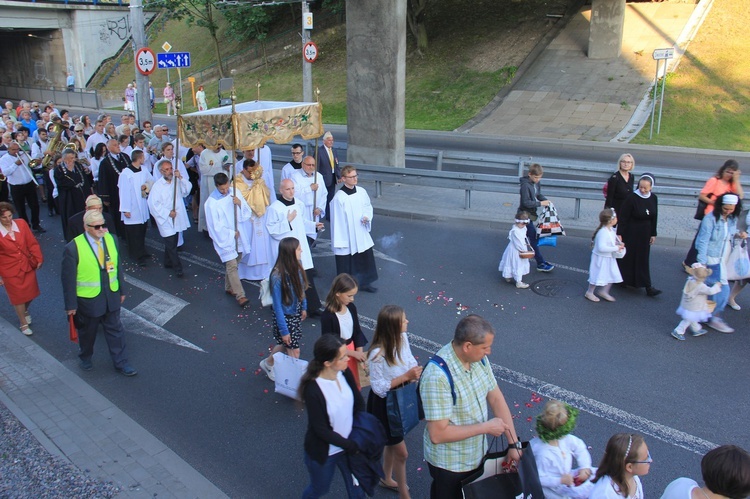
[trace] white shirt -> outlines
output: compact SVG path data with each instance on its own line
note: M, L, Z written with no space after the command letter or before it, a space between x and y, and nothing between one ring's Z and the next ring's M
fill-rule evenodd
M560 477L565 474L574 475L572 466L574 457L579 469L591 469L591 457L584 442L574 435L568 434L558 440L558 446L551 445L536 437L531 440L531 444L538 470L541 484L544 490L545 498L555 499L587 497L593 487L590 481L576 487L560 484Z
M35 159L42 159L44 156L44 152L48 149L49 142L36 141L32 143L31 157Z
M335 255L352 255L364 252L373 247L374 243L370 235L371 223L373 216L373 209L369 197L363 188L356 186L356 192L350 195L341 190L337 192L330 204L331 232L331 243ZM362 224L364 216L368 219L368 223Z
M275 261L278 255L278 246L280 241L286 237L293 237L298 240L302 248L301 262L304 269L308 270L314 266L306 234L315 230L315 224L312 220L307 220L305 216L306 211L303 203L295 198L293 205L288 206L278 200L274 202L268 207L267 214L267 225L268 231L274 241L273 248L273 256L272 260ZM294 211L297 213L292 223L288 221L287 216L290 211Z
M374 348L370 351L368 359L370 370L371 389L378 397L385 398L391 387L392 380L404 374L414 367L418 364L411 351L407 333L401 332L401 341L400 358L401 362L394 365L389 365L381 354L381 348ZM399 356L395 356L398 362Z
M92 135L90 135L86 142L86 148L91 154L95 149L97 144L102 143L106 144L107 138L103 134L94 132Z
M595 484L588 499L621 499L625 497L624 495L620 493L619 488L608 475L601 477ZM643 489L639 476L633 476L636 486L636 490L631 492L630 497L634 499L644 499Z
M240 239L235 243L234 213L235 213L231 187L227 195L222 196L216 188L205 202L205 212L207 228L215 249L222 262L227 262L238 257L238 250L243 253L249 251L251 247L248 236L244 231L240 230ZM250 219L252 212L242 196L238 195L240 203L236 211L239 230L239 223Z
M9 153L3 156L0 160L0 169L4 175L6 175L9 185L24 185L33 181L33 178L30 170L24 160L25 155L18 153L17 156L13 156ZM20 160L21 165L15 163Z
M316 220L313 216L314 208L312 203L315 198L315 208L321 209L321 213L318 219L325 216L325 208L328 191L325 185L322 175L315 171L312 175L308 175L303 169L293 171L290 178L294 183L295 187L295 197L304 203L306 210L306 217L311 220ZM317 192L313 191L311 185L317 181L318 187ZM317 239L317 232L306 234L313 239Z
M184 202L182 200L183 197L189 194L191 187L189 181L185 178L179 179L173 178L171 183L169 183L162 177L155 181L152 187L147 200L150 213L156 221L161 237L169 237L175 234L183 231L190 227L190 223L187 214ZM169 215L174 204L176 216L173 220ZM173 182L178 181L175 202L175 186Z
M326 408L332 430L347 439L351 432L353 424L353 410L354 398L352 390L342 372L338 372L335 380L330 380L319 377L315 379L326 401ZM344 450L339 447L329 443L329 456L336 454Z
M700 487L696 481L692 479L684 477L680 477L671 482L666 488L660 499L691 499L693 490Z

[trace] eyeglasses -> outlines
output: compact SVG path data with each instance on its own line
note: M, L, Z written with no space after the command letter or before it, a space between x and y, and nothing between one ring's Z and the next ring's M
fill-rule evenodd
M101 229L106 228L106 224L92 225L87 224L87 226L96 230L100 230Z
M643 461L631 461L632 464L650 464L654 461L653 460L649 452L647 455L647 459Z

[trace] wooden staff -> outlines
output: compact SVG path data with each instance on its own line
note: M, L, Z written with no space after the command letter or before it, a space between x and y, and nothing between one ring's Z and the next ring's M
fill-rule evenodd
M231 103L232 107L231 120L233 144L232 148L231 169L232 180L233 198L234 228L235 230L235 249L239 254L239 244L237 236L238 230L238 219L237 206L235 201L237 197L236 180L236 167L235 152L237 148L238 138L237 134L238 132L236 125L236 110L235 106L236 100L236 93L233 85L231 93Z
M177 124L176 147L173 156L174 160L173 173L173 198L172 211L176 213L177 193L177 179L175 174L178 170L179 159L180 143L179 138L181 126L180 119L181 100L179 96L175 96L175 105ZM176 216L172 220L173 226L174 228Z
M318 137L316 137L314 157L315 161L314 182L312 183L317 183L318 167ZM317 207L317 188L313 193L313 221L317 223L316 217L314 213ZM319 104L319 96L320 92L319 88L316 88L316 99Z

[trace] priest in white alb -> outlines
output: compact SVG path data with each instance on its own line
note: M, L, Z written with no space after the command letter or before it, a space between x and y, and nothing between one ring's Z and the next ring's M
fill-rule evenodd
M212 181L216 186L206 201L205 206L206 225L215 250L225 266L226 271L225 280L225 292L235 298L240 307L245 307L249 301L246 296L238 274L238 265L243 253L250 251L251 247L247 231L241 230L242 222L249 220L252 212L242 196L234 196L231 184L227 175L223 173L218 173L213 177ZM235 226L235 216L237 221L237 226Z
M264 178L267 185L272 193L275 192L275 188L273 172L272 156L272 152L268 146L264 144L264 145L253 151L252 159L264 169Z
M189 219L182 198L190 192L191 186L189 181L182 174L179 169L175 171L169 159L161 159L156 165L160 178L154 182L148 197L148 204L150 212L156 221L159 232L164 242L165 249L164 262L164 267L173 269L178 277L183 277L183 268L177 251L179 235L190 227Z
M145 250L145 240L147 225L150 216L147 198L153 182L151 174L142 168L144 160L144 152L137 150L132 152L131 164L122 170L118 179L118 190L120 199L119 208L128 248L129 257L140 266L146 266L151 257Z
M280 182L280 191L281 197L271 204L268 209L267 220L268 231L273 239L273 257L274 265L278 254L278 246L281 240L287 237L295 237L299 242L302 250L301 259L302 266L307 272L314 268L310 247L307 238L307 234L323 228L323 224L307 218L305 206L301 201L295 198L295 189L294 182L290 179L285 179ZM308 272L308 279L310 286L306 292L308 308L308 316L314 316L319 313L320 301L310 272Z
M248 233L251 249L243 255L238 271L240 279L253 280L261 280L269 277L272 268L275 262L272 258L274 245L266 226L267 210L270 203L270 191L264 180L265 175L262 167L258 165L251 159L243 159L239 165L239 172L236 176L235 181L237 191L245 200L249 206L252 213L249 220L243 223L243 228Z
M204 149L200 157L199 164L199 168L201 176L200 187L200 199L199 214L198 231L201 232L207 230L205 210L204 206L207 199L215 190L214 176L218 173L224 173L223 165L230 161L229 155L220 145L213 149L209 148Z
M373 249L374 243L370 235L373 210L369 196L363 188L357 186L358 175L356 170L353 166L347 165L342 169L341 174L343 184L330 203L331 231L331 244L335 257L337 274L348 273L357 279L360 291L373 292L378 290L371 284L378 278Z
M303 202L305 206L305 218L310 220L317 221L325 216L325 208L327 197L327 189L324 184L322 176L317 172L315 160L313 156L306 156L302 162L302 168L298 170L293 170L290 177L295 186L295 198ZM307 236L310 240L310 244L314 245L318 232L307 232Z
M243 158L237 161L235 166L236 174L240 174L244 167L245 160L253 160L254 164L260 166L262 169L262 178L270 193L275 193L275 187L273 171L271 165L267 167L259 162L255 157L256 155L256 150L244 150ZM261 157L266 156L262 154Z

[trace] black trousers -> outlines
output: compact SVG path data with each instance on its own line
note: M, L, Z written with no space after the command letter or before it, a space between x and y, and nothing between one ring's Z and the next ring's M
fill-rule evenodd
M308 278L309 288L305 291L305 295L307 302L307 310L309 316L311 312L312 313L316 313L322 306L317 289L314 282L314 277L308 273Z
M476 472L476 470L465 472L453 472L434 466L428 462L429 472L433 480L430 489L430 499L462 499L461 485L461 481L467 478Z
M165 268L174 268L177 272L182 272L182 266L177 249L178 245L179 233L174 234L174 235L163 238L165 247L164 264Z
M28 182L27 184L10 186L10 192L19 217L29 223L29 219L26 210L26 203L29 207L31 212L31 220L30 224L34 230L40 227L40 223L39 204L37 192L37 186L32 182Z
M76 319L78 327L79 358L82 360L88 360L92 357L99 323L103 326L104 334L109 350L111 358L116 368L121 368L125 366L128 361L124 336L124 330L120 318L120 310L107 312L105 315L98 317L88 317L81 314L79 309Z
M123 224L128 247L128 254L131 259L137 263L141 263L146 258L145 239L147 227L146 222L141 224Z

